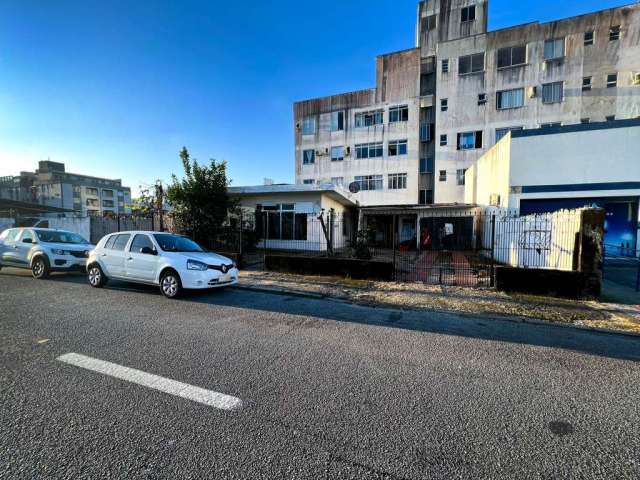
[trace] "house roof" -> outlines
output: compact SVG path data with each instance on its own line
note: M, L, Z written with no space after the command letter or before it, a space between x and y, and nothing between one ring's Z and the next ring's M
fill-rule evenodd
M250 196L274 194L281 195L307 193L312 193L325 194L334 200L346 206L356 206L356 201L348 191L340 187L335 186L332 184L315 184L311 185L289 184L274 184L272 185L244 186L230 187L228 189L229 194L237 196Z

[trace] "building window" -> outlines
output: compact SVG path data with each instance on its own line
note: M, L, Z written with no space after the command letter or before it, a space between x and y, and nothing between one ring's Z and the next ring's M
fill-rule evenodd
M615 121L615 115L609 115L611 116L606 116L605 119L608 123L609 122Z
M311 135L315 134L316 128L316 118L314 117L305 117L303 120L302 130L302 134L305 135Z
M543 129L547 129L556 128L562 126L562 123L560 122L553 122L549 123L546 123L540 124L540 128Z
M498 55L497 68L499 69L512 67L526 64L526 45L521 45L523 46L518 46L502 48L498 50Z
M305 165L310 164L314 164L315 162L315 150L311 149L307 150L303 150L303 164Z
M441 99L440 106L441 104L441 111L444 112L448 110L448 99Z
M383 145L380 141L379 143L375 143L361 144L355 146L356 150L356 159L377 158L383 156Z
M469 55L459 57L459 62L458 71L459 75L463 75L467 74L476 73L484 71L484 52L480 53Z
M431 16L423 17L421 20L421 27L423 32L428 32L426 31L434 30L436 27L436 15L429 15Z
M544 60L549 60L558 59L564 57L565 51L565 38L561 38L557 39L546 40L544 44Z
M331 131L334 132L339 131L343 131L344 129L344 111L338 111L336 112L332 112L331 115Z
M404 105L404 106L391 107L389 110L389 123L406 122L408 121L409 114L409 110L408 106Z
M433 191L431 190L420 190L419 193L419 203L423 205L433 203Z
M473 149L482 148L482 131L476 131L474 132L466 132L458 133L457 146L457 150L466 150Z
M608 74L607 77L607 88L613 88L617 87L618 76L617 72L612 74Z
M342 187L344 184L344 177L332 177L331 180L332 185Z
M114 201L112 200L103 200L102 203L103 207L106 208L113 208L114 206Z
M523 126L514 126L516 127L497 128L495 132L495 141L496 143L500 141L507 133L514 131L519 131L523 130Z
M496 103L497 109L501 110L506 109L519 108L524 106L524 89L522 88L509 90L498 91L496 95Z
M389 141L388 146L388 156L392 156L407 155L407 140L400 140L398 141Z
M426 123L422 123L420 126L420 141L423 142L427 142L431 141L431 131L430 124Z
M267 238L273 240L307 240L307 213L295 213L295 204L278 204L276 205L262 206L262 211L266 214L267 220Z
M442 68L442 73L448 73L449 71L449 59L443 59L441 64Z
M472 6L463 7L461 10L461 23L473 21L475 20L475 5L470 5Z
M486 93L482 93L478 95L478 105L485 105L487 102L487 95Z
M447 144L447 135L445 134L441 135L440 136L440 146L446 146Z
M85 191L87 195L96 196L98 196L98 189L96 188L85 187Z
M620 39L620 35L621 31L619 24L618 26L612 26L609 31L609 40L612 41L616 41Z
M554 83L543 84L542 95L542 99L543 103L561 103L563 99L563 82L552 82Z
M315 180L313 179L304 179L303 182L304 185L313 185L315 182Z
M592 77L588 76L590 77L583 77L582 84L582 91L590 91L592 88Z
M336 146L331 148L331 161L343 161L344 159L344 147L340 146Z
M407 173L400 173L398 174L388 174L388 189L392 190L405 189L407 188Z
M465 184L465 177L466 169L458 169L456 173L456 181L458 186L464 186Z
M383 190L383 175L367 175L365 176L355 176L355 183L357 183L362 191Z
M446 170L440 170L439 173L439 181L442 182L446 182L447 177L447 173Z
M419 169L419 173L424 174L429 173L433 173L434 171L434 160L431 156L426 158L421 158L420 161Z
M594 44L594 32L592 31L588 31L584 33L584 46L590 46Z
M378 110L374 111L356 113L355 118L355 127L360 128L383 124L383 110Z
M99 207L99 201L96 199L88 199L90 198L86 199L86 206L91 207Z
M102 196L105 197L109 198L113 198L114 194L113 190L106 190L106 189L102 191Z
M588 118L581 118L580 123L583 124L589 124L590 122L590 118L586 117Z

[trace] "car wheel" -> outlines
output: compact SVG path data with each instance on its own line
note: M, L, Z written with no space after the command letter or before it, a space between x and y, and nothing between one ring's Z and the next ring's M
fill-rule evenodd
M88 280L91 286L95 288L99 288L103 287L106 283L107 279L104 274L99 265L91 265L88 270L87 274Z
M182 290L181 280L178 274L174 271L169 271L162 274L160 281L160 288L161 292L165 297L170 298L177 298L180 294Z
M31 266L32 276L37 279L44 279L48 277L50 272L49 262L47 260L44 256L37 256L32 262Z

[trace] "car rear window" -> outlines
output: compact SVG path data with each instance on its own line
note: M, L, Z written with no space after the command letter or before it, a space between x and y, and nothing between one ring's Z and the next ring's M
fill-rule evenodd
M127 243L128 243L130 236L129 234L119 234L121 235L117 235L117 237L113 245L112 249L115 250L124 250Z
M109 237L105 243L104 246L105 249L112 249L117 236L118 235L113 235Z

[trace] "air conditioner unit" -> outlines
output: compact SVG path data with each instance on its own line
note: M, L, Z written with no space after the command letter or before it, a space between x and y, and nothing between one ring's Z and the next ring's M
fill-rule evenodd
M634 73L633 76L633 85L640 85L640 73Z
M530 86L532 87L528 87L527 92L528 97L531 98L535 98L537 95L537 87L535 86Z

